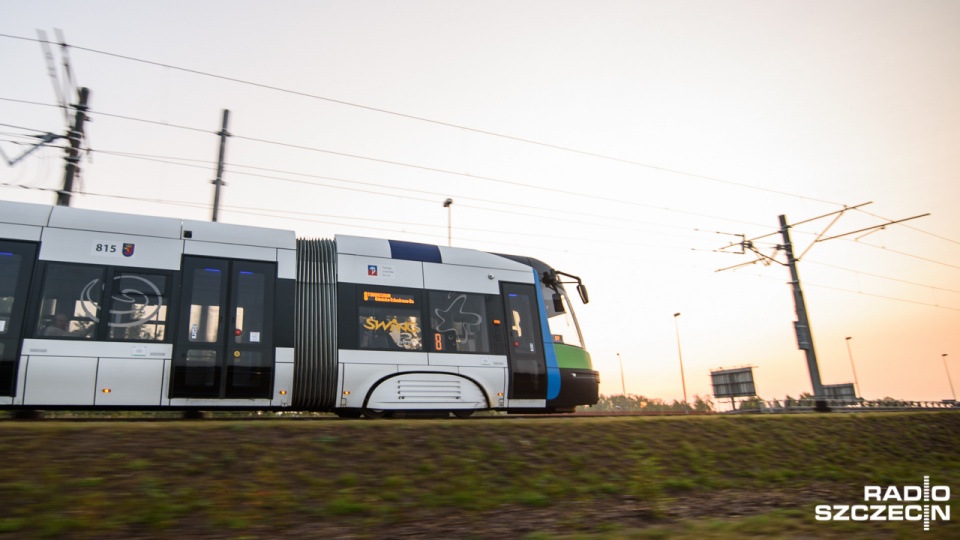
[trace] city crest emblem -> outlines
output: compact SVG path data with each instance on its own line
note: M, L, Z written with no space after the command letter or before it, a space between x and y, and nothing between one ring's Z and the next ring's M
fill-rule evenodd
M135 244L131 243L123 243L122 252L123 256L128 257L132 257L134 254Z

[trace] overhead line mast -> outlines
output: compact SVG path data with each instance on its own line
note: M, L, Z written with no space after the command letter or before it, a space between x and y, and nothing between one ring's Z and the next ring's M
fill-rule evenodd
M777 246L776 252L781 250L786 254L787 262L783 263L773 258L776 253L771 256L762 255L753 245L753 241L771 236L778 233L771 233L737 243L730 243L718 251L737 246L741 247L741 254L751 250L758 258L753 261L720 269L717 272L760 262L767 264L774 262L788 267L791 275L790 284L792 288L797 319L794 323L798 347L805 352L817 411L826 412L830 411L821 379L808 315L796 263L803 258L815 243L873 230L882 229L889 225L896 224L930 215L929 213L898 220L889 220L885 223L824 238L827 231L837 222L844 212L873 203L868 202L854 206L795 223L794 226L831 216L836 216L798 258L794 256L792 243L789 233L790 226L784 214L779 216L780 233L783 243Z
M67 136L70 146L67 151L63 189L58 192L57 205L64 206L69 206L75 176L79 167L80 155L80 148L84 135L84 124L87 118L88 102L90 92L88 88L83 87L78 90L79 98L78 104L74 106L76 110L73 127L68 132Z

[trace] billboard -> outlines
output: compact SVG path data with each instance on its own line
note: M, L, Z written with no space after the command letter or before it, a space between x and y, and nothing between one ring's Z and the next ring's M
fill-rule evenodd
M711 375L713 390L713 395L718 398L752 397L757 395L751 366L731 369L722 369L711 371Z

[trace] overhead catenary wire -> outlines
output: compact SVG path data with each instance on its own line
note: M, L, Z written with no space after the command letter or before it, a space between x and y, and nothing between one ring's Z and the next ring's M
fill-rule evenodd
M481 180L557 194L562 194L582 198L586 198L608 203L622 204L650 209L759 227L764 225L727 217L712 215L631 201L550 187L539 186L518 181L473 174L434 167L378 158L279 141L274 141L231 133L231 137L235 139L333 155L442 174L453 175L468 178L472 180ZM170 123L105 112L91 108L88 114L95 114L125 120L210 134L216 134L213 130ZM23 102L40 105L46 104L11 99L9 101ZM656 225L669 226L664 224ZM689 227L682 227L689 230Z
M322 101L397 117L465 131L581 155L645 168L658 171L770 193L837 206L842 205L835 202L719 178L646 163L638 161L565 146L463 125L351 102L310 93L218 74L91 48L62 43L61 45L83 51L154 66L268 90ZM39 42L43 40L7 34L0 34L4 38Z
M232 163L227 163L228 170L233 174L281 181L319 187L326 187L362 193L421 201L433 203L442 194L437 191L431 191L414 188L399 188L389 185L315 174L297 172ZM614 216L564 210L527 204L510 202L456 194L460 199L546 212L563 213L563 218L551 218L547 216L531 216L560 219L564 222L603 227L608 225L603 223L576 221L568 217L572 215L598 218L622 223L646 225L677 229L687 231L696 231L690 227L631 219ZM182 165L205 170L206 166L182 164L177 161L213 164L213 161L104 150L97 150L97 153L169 164ZM277 176L246 172L237 168L277 173L365 186L374 188L403 191L400 194L325 184ZM482 210L527 216L531 214L461 203L460 206ZM699 237L652 231L634 230L641 232L694 239ZM410 193L418 193L430 196L429 198L409 196Z
M543 244L534 245L513 243L496 240L483 239L484 244L543 251L579 255L591 257L604 257L620 259L626 259L637 262L694 269L705 269L700 266L667 262L660 260L650 260L627 257L612 257L609 252L586 252L574 251L564 248L556 248ZM224 204L221 208L240 215L253 215L305 222L312 222L333 225L343 225L360 229L382 231L396 232L395 228L376 227L367 225L347 224L335 222L290 217L283 215L269 214L257 209L243 210L250 207L238 207ZM129 196L91 192L86 192L79 195L145 202L199 209L209 209L212 205L205 203L182 201L173 201L143 197ZM36 191L55 192L60 190L53 188L33 187L0 183L0 188L17 188ZM413 233L421 236L439 238L447 238L442 234L419 233ZM277 213L288 213L284 210L272 210Z
M625 256L621 253L613 253L606 251L587 253L575 250L553 248L545 245L532 246L495 241L485 240L489 244L528 249L540 249L547 252L574 254L621 261L627 260L652 264L701 270L705 267L684 264L671 263L660 260L643 260ZM804 286L826 289L895 301L953 311L960 311L960 309L942 305L916 301L907 299L821 284L807 282ZM171 201L159 199L87 192L82 195L89 196L138 201L200 209L210 209L210 204L185 201ZM242 207L233 207L226 204L223 209L243 215L262 215L295 221L311 221L299 218L265 214L255 211L246 210ZM45 188L6 184L0 183L0 187L25 189L38 191L57 192L57 188ZM349 226L364 229L373 230L396 231L392 229L350 224ZM772 280L781 281L781 279L772 276L756 275L754 277ZM431 236L442 238L443 234L434 234L416 233L423 236ZM922 284L915 284L920 286L938 289L942 288ZM273 212L284 213L284 210L276 210ZM333 225L340 225L340 223L328 222ZM948 289L941 289L952 292Z
M403 194L395 194L378 191L323 184L301 180L235 170L234 167L249 167L235 164L229 168L232 174L303 184L311 186L346 190L368 194L414 200L433 204L440 193L423 190L405 189ZM181 163L176 160L210 164L210 161L134 154L112 151L98 150L98 153L177 165L206 170L206 166ZM249 166L253 169L305 176L313 178L352 183L390 189L398 189L384 185L309 174L275 170ZM571 212L564 212L565 217L543 216L534 216L543 219L549 219L567 223L572 223L600 227L609 227L605 224L572 220L567 216ZM557 211L550 208L539 207L463 196L462 200L474 200L544 211ZM482 210L530 217L529 213L519 212L460 203L460 206ZM700 239L696 237L661 232L632 229L635 231L664 236L676 236L688 239ZM689 249L681 246L668 246L630 242L626 243L632 245L672 249ZM482 229L472 229L460 227L459 230L473 230L504 234L516 234L515 231L498 231ZM419 197L409 196L410 192L423 193L429 197ZM274 211L290 214L298 213L285 209ZM430 226L405 221L404 224ZM605 217L592 214L582 213L590 217ZM641 222L632 222L651 225L660 225L655 223ZM550 235L536 235L545 238L550 238ZM631 222L624 218L623 222ZM313 215L306 213L300 213L306 215Z
M91 111L91 114L98 114L125 120L141 122L167 127L182 129L210 134L215 132L213 130L198 128L165 122L161 122L124 115L110 113L106 113L101 111ZM887 248L866 243L867 242L857 242L863 245L889 251L907 256L956 268L960 267L946 263ZM299 173L284 171L286 173L299 175L310 176L344 182L357 182L348 180L329 177L324 177L317 175L310 175L303 173ZM24 102L37 105L50 106L57 107L54 105L41 103L39 102L28 102L25 100L19 100L8 98L0 98L7 101ZM473 178L484 178L454 171L437 170L437 172L467 176ZM20 126L0 123L0 126L3 126L31 131L40 131L38 130ZM665 224L646 222L640 222L647 224L656 226L673 227L687 229L689 228L678 226ZM274 144L287 145L289 144L276 141L269 141L251 138L252 141L269 143ZM514 213L508 211L477 206L473 206L474 208L507 213ZM718 216L714 216L695 214L703 217L731 221L737 221ZM262 175L263 177L292 182L296 182L296 180ZM304 149L324 152L326 150L307 147L303 147ZM766 235L755 237L754 241L777 233L774 232ZM643 205L650 207L670 211L676 211L670 209L657 207L650 205ZM357 157L367 159L367 156L355 156L351 154L341 154L350 157ZM514 203L504 203L501 201L487 201L496 204L516 204ZM364 192L382 195L382 193L359 190L353 190ZM543 189L538 186L528 186L519 182L519 185ZM746 224L757 226L763 226L760 224L746 222ZM238 174L245 174L250 175L250 173L244 173L241 171L232 171ZM390 195L396 197L412 198L400 195ZM199 162L210 163L209 161L203 160L196 160ZM390 188L390 186L378 185L381 188ZM794 226L811 220L807 220L794 224ZM855 207L851 207L848 209L859 209L859 206ZM590 225L603 226L591 222ZM419 199L413 198L411 199L426 201L426 199ZM309 184L318 185L310 182L303 182ZM540 209L550 211L551 209L538 208ZM574 192L569 192L572 194L581 195ZM247 138L242 136L238 136L238 138ZM569 218L563 220L569 222ZM291 146L297 147L300 145L292 145ZM330 188L336 186L326 186ZM464 207L470 205L460 205ZM181 158L172 158L176 160ZM348 189L342 187L339 189ZM571 212L565 212L567 215ZM375 160L377 158L369 158ZM415 165L410 166L419 167Z
M816 265L835 269L876 278L927 288L947 292L960 294L960 290L926 284L878 274L849 268L813 260L807 260L806 262Z
M600 158L613 160L694 177L720 181L743 187L754 188L803 199L832 204L840 204L830 201L825 201L797 194L769 190L735 182L730 182L720 179L618 158L545 143L505 134L482 130L455 124L362 105L282 88L246 80L237 79L191 69L83 47L73 47L79 50L116 57L196 74L264 88L333 102L440 125L543 146ZM94 111L101 115L162 125L206 133L214 133L210 130L179 125L104 112ZM544 189L539 186L533 186L524 183L489 177L485 177L452 171L426 168L447 174L458 174L474 179L481 179L498 182L505 182L529 188ZM48 43L53 43L43 39L36 39L0 34L0 37ZM633 203L652 209L685 213L684 210ZM734 221L729 218L696 213L687 213L694 216ZM948 238L910 227L911 229L955 243L960 243ZM384 160L379 161L402 166L424 167L418 165ZM0 98L12 101L50 106L58 106L23 100L16 100L8 98ZM361 159L379 159L353 154L341 154L340 155ZM564 193L580 197L592 195L569 191ZM61 37L59 44L65 52L69 47ZM610 202L625 202L617 199L598 198ZM251 139L276 144L285 144L269 140ZM314 148L313 151L330 152L329 150ZM555 189L549 189L553 193L562 192ZM759 226L759 224L749 223L751 225Z
M691 177L805 200L840 206L837 202L747 184L651 164L638 161L564 146L512 135L471 127L347 101L238 78L226 76L184 67L81 46L68 45L58 31L59 43L54 43L62 48L64 61L67 62L67 52L70 47L87 52L145 64L254 87L333 103L341 105L457 129L493 137L525 143L605 160L633 165L663 172ZM40 39L0 33L0 37L11 39L38 42L45 45L52 44L44 36ZM908 227L916 231L954 243L960 244L958 241L915 228ZM674 209L657 208L663 210L678 211ZM72 80L72 72L67 74Z
M269 217L293 221L346 226L369 230L397 232L395 228L388 228L352 223L346 223L315 218L320 217L348 220L357 219L346 216L317 215L304 212L294 212L284 209L269 209L248 207L233 205L224 205L223 209L232 213ZM137 197L96 193L85 193L84 195L146 202L202 209L208 209L210 204L186 201L173 201L143 197ZM810 260L814 264L869 276L947 292L960 293L956 290L927 284L914 282ZM954 308L861 291L820 284L808 284L817 287L917 304L948 309ZM542 245L532 246L484 239L484 242L510 247L543 248L551 251L571 253L571 250L554 250ZM369 218L363 218L366 221L423 227L443 228L443 226ZM17 187L42 191L58 191L52 188L39 188L6 184L2 184L11 187ZM499 233L504 232L483 229L463 228L472 232ZM421 236L443 238L443 234L435 234L416 232ZM544 237L544 235L520 232L519 236ZM601 252L589 254L591 256L609 256ZM677 265L692 268L701 268L688 265ZM310 216L308 217L291 217L293 216ZM666 246L651 246L661 248Z
M908 225L901 225L904 227L911 230L936 238L955 244L960 245L960 241L943 236ZM875 217L879 219L885 219L889 220L889 218L883 217L861 209L857 209L858 211L870 216Z
M249 167L249 168L321 179L372 186L382 189L398 189L386 185L311 174L277 170L251 166L232 164L230 169L233 174L270 179L321 187L326 187L382 196L387 196L427 202L435 202L434 198L413 197L405 194L387 194L377 191L321 184L276 176L251 173L236 170L232 167ZM102 153L155 161L171 164L188 166L181 163L150 157L138 157L144 155L119 152L101 151ZM459 205L486 211L490 211L509 214L529 216L529 214L494 208L465 204ZM523 207L551 212L556 211L551 208L535 207L531 205L523 205L516 203L478 199L485 202ZM566 217L570 212L564 211L565 216L561 220L567 223L572 222L595 226L604 226L603 224L584 222L577 222ZM418 192L438 197L441 193L414 189L405 189L404 192ZM957 268L958 266L917 256L913 256L920 259ZM856 242L859 244L882 249L887 249L862 242ZM661 226L671 226L671 225L643 222L638 223ZM208 164L213 162L206 160L187 160ZM197 165L188 165L194 168L206 170L206 167ZM812 218L798 222L798 224L807 223L817 218ZM753 238L754 240L767 237L777 232ZM911 254L889 250L903 255L912 256ZM471 197L459 196L464 199L476 199ZM546 216L539 216L551 219L559 219ZM591 217L601 217L595 215L585 214ZM654 232L652 234L668 234ZM184 159L182 158L166 158L170 159Z
M276 141L234 135L235 138L311 151L388 164L419 169L439 173L456 175L474 179L484 180L527 188L545 190L554 193L562 193L579 197L586 197L608 202L631 204L662 211L682 213L695 216L734 222L761 227L765 225L722 217L633 202L552 188L546 188L516 181L471 174L371 157ZM91 113L114 118L186 130L208 134L216 134L213 130L147 119L95 110L91 110ZM58 105L19 99L0 97L1 100L41 106L58 107ZM913 227L904 225L909 229L953 243L960 244L960 242ZM860 205L843 209L857 210L877 218L892 221L887 218L862 210ZM654 225L689 229L686 227L650 223ZM775 232L751 239L756 240L779 233ZM792 224L796 226L819 218L819 217Z

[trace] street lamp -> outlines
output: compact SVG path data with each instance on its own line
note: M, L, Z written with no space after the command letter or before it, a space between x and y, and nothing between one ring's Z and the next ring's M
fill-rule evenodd
M850 341L853 337L847 337L845 338L852 369L855 381L857 397L863 397L860 393L858 381L851 350Z
M685 378L682 360L682 353L681 349L679 332L678 317L682 314L678 312L674 314L676 334L678 346L678 352L681 374L681 378L683 387L684 407L685 412L689 414L689 410L687 407L687 395L685 383Z
M617 354L620 365L621 376L622 386L623 396L626 397L625 385L625 381L623 367L622 358L620 353L618 352Z
M943 352L942 357L947 376L948 382L949 382L954 402L956 402L956 396L955 392L954 387L951 380L949 370L946 361L946 357L949 355Z
M452 246L452 219L451 214L452 212L451 208L453 203L454 202L452 198L447 198L443 204L444 208L447 208L448 212L448 246Z

